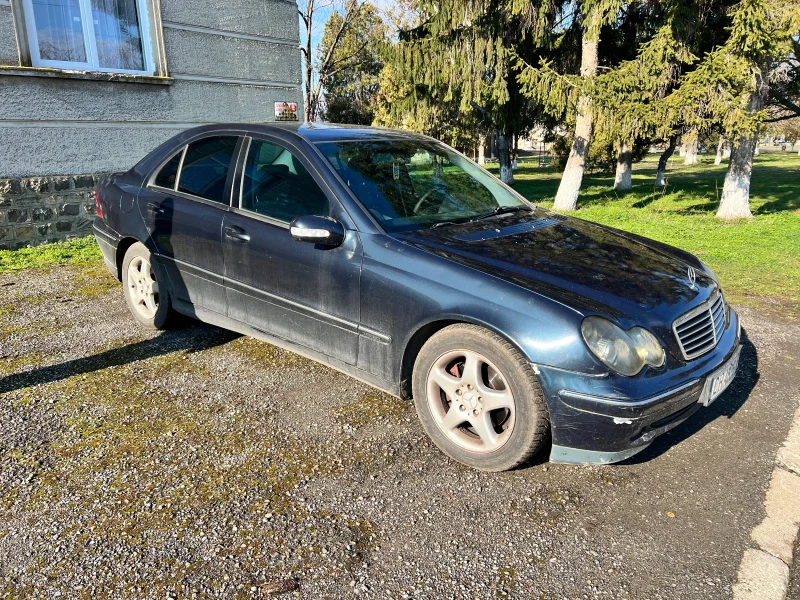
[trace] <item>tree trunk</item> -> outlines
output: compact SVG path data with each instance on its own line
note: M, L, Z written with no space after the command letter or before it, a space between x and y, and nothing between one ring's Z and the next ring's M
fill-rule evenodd
M302 55L304 71L304 107L303 114L305 123L313 120L312 81L313 77L312 44L313 3L309 1L306 7L306 13L301 13L304 23L306 31L305 36L305 46L302 50Z
M571 211L576 209L577 201L588 156L593 126L593 117L590 97L586 95L580 97L577 104L577 112L575 134L569 155L556 196L553 209L563 211ZM595 77L598 66L598 54L599 36L596 32L599 28L594 26L602 16L600 8L595 8L591 17L591 23L584 27L582 39L581 74L582 78L587 79Z
M689 135L689 139L686 143L686 148L685 159L684 164L688 165L692 165L697 164L698 140L696 131L692 131Z
M503 133L498 133L498 148L500 172L500 178L503 183L509 184L513 183L513 175L509 143L509 136Z
M716 216L723 219L748 218L753 217L749 204L749 193L754 155L757 149L758 137L758 128L750 134L740 136L737 142L732 147L728 169L724 182L720 205ZM753 114L763 109L769 90L767 81L757 74L756 85L756 91L751 94L748 103L748 114ZM766 73L768 69L762 69L761 73Z
M623 141L619 145L619 149L614 187L615 190L622 191L630 190L632 187L632 151L627 142Z
M723 148L725 144L725 140L724 136L720 135L716 154L715 159L715 165L720 165L722 161L723 155Z
M486 161L485 160L485 155L486 135L482 133L478 137L478 158L477 163L480 165L484 165Z
M677 144L677 136L671 136L667 147L661 155L659 159L656 178L656 186L662 187L666 186L666 182L665 175L668 161L674 152Z
M716 216L723 219L746 218L753 217L749 205L749 191L757 134L757 132L748 136L743 136L739 139L739 143L732 148L728 170L724 182L720 205Z

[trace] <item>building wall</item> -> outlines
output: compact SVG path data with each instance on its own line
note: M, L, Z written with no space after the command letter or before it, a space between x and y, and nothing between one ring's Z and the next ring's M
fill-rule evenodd
M97 176L88 175L73 177L51 177L16 179L0 179L0 249L16 249L21 247L85 236L91 234L95 211L95 203L90 194L97 181Z
M65 239L90 233L94 207L88 195L99 173L128 169L153 148L184 129L208 123L273 121L275 101L302 103L298 21L295 1L281 0L161 0L161 18L169 84L68 78L66 73L44 73L21 67L10 0L0 0L0 249Z
M57 176L125 170L163 141L188 127L213 122L274 121L274 101L301 102L299 36L296 3L282 0L161 0L161 14L168 75L173 79L170 85L121 81L105 81L37 76L0 70L0 178ZM19 63L11 9L6 0L0 0L0 65L16 67Z

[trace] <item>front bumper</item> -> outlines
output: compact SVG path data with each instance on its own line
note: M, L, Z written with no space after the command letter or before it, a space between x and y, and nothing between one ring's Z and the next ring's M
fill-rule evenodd
M643 450L659 435L679 425L703 407L700 401L707 378L735 355L740 348L740 322L737 314L731 309L730 323L713 351L688 363L684 369L643 378L599 377L536 365L536 369L547 399L550 412L553 442L550 461L564 463L611 463L621 461Z

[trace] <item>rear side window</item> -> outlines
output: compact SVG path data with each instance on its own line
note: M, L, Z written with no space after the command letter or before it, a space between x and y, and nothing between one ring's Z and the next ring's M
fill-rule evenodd
M154 181L155 185L165 188L174 190L181 159L183 155L183 149L177 153L161 168Z
M221 136L201 139L188 145L179 178L178 191L183 192L216 202L227 204L224 194L226 180L238 137Z

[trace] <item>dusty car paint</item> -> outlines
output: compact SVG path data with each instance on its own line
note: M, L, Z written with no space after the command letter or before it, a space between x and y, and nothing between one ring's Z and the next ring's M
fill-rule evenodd
M400 397L408 397L414 357L424 341L436 330L454 321L479 324L507 338L533 363L550 410L553 443L552 460L567 462L610 462L621 460L647 446L654 437L684 421L701 406L697 403L705 378L731 356L740 345L737 313L727 307L725 329L714 350L694 360L684 361L671 328L673 320L719 293L718 284L692 255L646 239L540 209L436 229L386 234L314 146L321 141L364 139L408 139L412 134L387 130L323 126L218 125L190 130L159 147L130 171L105 178L97 189L106 215L94 227L109 268L117 275L123 253L133 240L142 241L167 269L177 311L214 324L271 341L330 365ZM230 177L225 188L233 206L211 205L147 186L151 176L164 161L187 142L214 134L262 138L281 143L297 154L330 200L330 217L341 223L346 231L343 245L331 249L292 240L288 228L237 209L237 176ZM633 378L611 372L590 351L580 335L581 321L588 315L604 316L626 329L638 324L652 331L667 350L664 366L646 368ZM222 235L219 226L247 233L250 243L244 245ZM696 268L696 281L689 285L686 268Z

